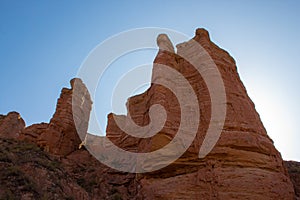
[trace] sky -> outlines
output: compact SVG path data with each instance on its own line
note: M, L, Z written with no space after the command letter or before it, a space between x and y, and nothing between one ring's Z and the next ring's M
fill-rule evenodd
M281 153L285 160L300 160L299 142L300 138L299 128L300 96L300 65L298 61L300 50L300 1L280 1L276 0L254 1L235 0L225 1L160 1L156 0L148 1L91 1L85 2L77 0L71 1L45 1L28 1L0 0L0 114L6 114L11 111L18 111L29 126L34 123L48 122L55 110L56 102L62 87L69 87L69 80L77 75L79 69L85 59L96 46L110 37L124 31L137 28L150 27L159 27L175 30L183 33L192 38L196 28L203 27L209 31L212 41L229 52L236 61L239 73L249 95L254 102L269 135L273 140L276 147ZM156 53L154 50L130 55L126 58L119 59L112 71L107 76L109 80L112 74L117 77L129 70L135 65L152 62ZM108 87L99 93L99 119L101 126L105 127L107 113L111 112L109 99L111 92Z

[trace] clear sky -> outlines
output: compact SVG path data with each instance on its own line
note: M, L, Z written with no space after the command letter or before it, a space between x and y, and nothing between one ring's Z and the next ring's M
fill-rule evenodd
M75 76L81 64L91 50L98 44L114 34L134 28L151 27L158 27L174 29L193 37L196 27L204 27L209 31L212 39L216 44L225 49L234 57L237 63L239 73L257 109L268 132L284 159L291 159L300 161L299 143L300 139L299 125L300 101L300 65L298 60L300 51L300 1L279 1L275 0L255 1L232 0L228 1L166 1L108 1L104 4L100 1L28 1L0 0L0 83L1 87L0 100L0 113L5 114L11 111L19 111L28 125L40 122L48 122L54 112L58 96L62 87L69 87L69 80ZM100 121L105 124L106 113L111 109L103 99L104 112L99 114ZM154 59L155 51L138 57L145 63L150 62Z

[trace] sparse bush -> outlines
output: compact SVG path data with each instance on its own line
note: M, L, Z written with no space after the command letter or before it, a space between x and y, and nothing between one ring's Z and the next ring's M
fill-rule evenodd
M5 172L6 175L9 176L17 176L15 177L19 176L22 176L22 173L17 167L11 166L7 168Z
M116 193L112 195L112 200L122 200L122 197L120 193Z
M110 192L111 196L111 199L114 200L122 200L122 197L117 188L113 187Z
M91 193L89 192L92 192L93 188L97 186L98 184L95 179L92 178L91 180L87 180L83 178L79 178L78 180L77 178L77 184L87 191L87 192Z
M8 189L7 188L4 192L4 195L1 197L0 195L0 199L11 200L15 200L15 197L12 191Z
M34 161L39 165L51 171L54 171L60 168L61 167L59 162L55 161L47 160L43 160L42 159Z
M10 160L8 153L3 151L0 151L0 162L11 162L11 158Z

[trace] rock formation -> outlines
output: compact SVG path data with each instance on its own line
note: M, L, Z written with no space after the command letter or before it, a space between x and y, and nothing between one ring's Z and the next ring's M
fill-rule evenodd
M299 200L300 198L300 162L292 161L284 161L285 165L288 171L292 182L294 186L295 194L296 198L294 199Z
M24 129L25 125L25 123L23 119L21 117L19 113L15 112L11 112L6 115L0 115L0 129L1 137L10 138L16 138L19 136L19 132Z
M151 87L145 93L128 98L127 107L131 117L137 125L145 126L150 123L149 113L151 105L158 104L162 105L166 110L167 118L162 130L151 138L137 138L129 135L120 129L115 121L116 117L125 123L129 116L108 115L107 137L116 145L128 151L137 152L150 152L159 149L169 143L175 136L180 124L181 112L178 100L172 91L163 86L154 83L156 79L165 79L164 74L158 70L159 64L166 65L177 71L185 77L195 92L199 102L200 124L194 141L183 155L167 167L146 174L136 174L117 171L110 168L97 161L85 148L78 148L87 132L90 111L92 103L87 89L80 79L71 79L71 89L63 88L57 103L56 111L49 123L35 124L25 128L25 123L17 112L10 113L6 116L0 115L0 165L0 169L17 167L13 173L0 173L0 180L13 180L0 186L0 199L16 193L16 198L36 198L59 199L67 198L80 199L220 199L290 199L297 198L291 181L280 154L275 148L272 141L268 136L253 103L247 94L246 90L239 77L234 59L225 51L214 44L210 39L208 32L203 29L197 29L193 40L199 43L208 53L216 65L222 77L225 86L227 101L226 119L219 140L211 152L205 158L199 158L198 153L206 135L212 114L211 97L207 85L202 76L189 62L179 55L180 52L192 52L191 56L198 54L191 47L191 41L177 45L175 49L168 37L164 34L159 35L157 39L159 50L154 62ZM296 192L298 192L297 176L291 170L291 164L287 164L292 178ZM26 176L29 181L13 183L20 176ZM27 145L30 143L36 144L46 152ZM28 185L30 181L33 192L28 192ZM23 141L8 140L2 138L16 138ZM39 190L33 185L45 185ZM155 165L159 165L163 159L155 161ZM89 135L89 141L98 136ZM43 180L36 179L43 176ZM58 194L54 198L53 193Z
M81 140L78 134L86 135L87 131L90 111L92 103L87 89L80 79L73 79L70 81L71 85L71 89L65 88L62 89L60 97L58 100L55 114L53 116L49 124L44 123L40 124L35 124L26 128L22 130L19 139L35 142L41 147L52 154L62 156L67 155L76 150L81 142ZM73 116L73 109L80 110L75 113L80 113L80 116ZM74 120L78 120L78 124L81 126L76 127ZM73 88L75 84L78 91L74 92ZM74 93L79 96L74 96L73 93Z
M253 103L247 94L246 90L239 77L234 59L226 52L211 42L207 31L203 29L197 29L196 34L193 39L201 44L209 54L217 66L222 76L226 90L227 102L227 113L225 123L219 141L212 151L203 160L197 157L209 123L211 114L211 105L209 92L203 79L193 66L177 54L172 52L172 47L166 35L158 37L159 52L154 62L152 77L163 78L164 74L156 74L156 64L161 64L169 66L178 71L185 76L195 91L199 100L201 113L200 127L193 143L185 154L169 166L161 170L146 174L142 174L139 178L140 188L138 196L143 199L267 199L293 199L294 194L293 187L283 163L280 153L275 148L272 141L268 136ZM149 139L138 139L127 135L117 127L113 117L109 117L107 132L107 137L111 138L116 144L127 150L152 151L160 148L169 143L176 134L180 120L180 109L175 97L172 92L160 85L153 84L145 93L129 98L127 107L132 118L138 125L143 126L149 124L149 108L154 104L161 104L166 108L168 117L164 127L158 134ZM182 44L177 45L177 52L189 51L191 47L191 40Z

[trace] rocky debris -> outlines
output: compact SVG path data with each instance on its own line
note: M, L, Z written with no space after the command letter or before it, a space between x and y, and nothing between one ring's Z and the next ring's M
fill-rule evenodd
M159 36L158 41L160 50L154 62L152 78L164 78L165 74L157 72L157 64L166 65L183 74L192 86L198 97L201 115L199 128L195 140L184 155L165 169L160 170L139 176L140 189L137 197L144 199L237 199L293 199L294 195L293 187L283 163L280 153L275 148L272 141L268 136L253 103L247 94L246 90L239 77L234 59L228 53L211 42L208 32L203 29L197 29L194 39L207 51L220 71L225 86L227 99L227 111L225 123L219 141L210 153L203 159L198 159L198 152L207 131L211 115L211 101L207 86L204 80L191 64L178 55L168 50L172 49L166 35ZM152 138L140 139L126 134L117 127L113 117L108 117L107 135L114 143L126 150L137 150L141 152L149 152L160 148L169 143L176 135L180 121L180 108L175 96L167 88L152 83L150 88L144 93L130 98L127 103L128 111L137 125L144 126L149 124L149 109L151 105L158 104L162 105L167 111L167 120L162 130ZM177 52L193 52L191 41L177 45ZM126 121L126 116L116 116L122 118ZM159 165L162 160L154 164Z
M103 165L85 150L77 150L64 157L59 157L51 155L47 152L41 150L37 145L30 142L12 139L0 138L0 199L62 199L86 200L111 199L134 199L136 193L135 178L136 174L131 174L115 171Z
M20 131L24 129L25 125L25 123L23 119L21 117L19 113L15 112L11 112L6 115L0 115L0 137L5 138L17 138L19 135Z
M293 183L296 197L295 199L298 200L300 200L300 162L292 161L284 161L284 163L287 169L292 182Z
M112 169L102 164L91 155L88 151L84 150L78 150L61 159L62 160L62 164L70 176L71 177L75 177L80 186L86 190L89 194L90 199L135 199L136 194L137 190L135 179L136 175L128 173L120 172Z
M67 174L59 160L57 160L41 150L35 144L19 141L12 139L4 139L0 138L0 199L76 199L88 199L88 193L77 183L76 179Z

